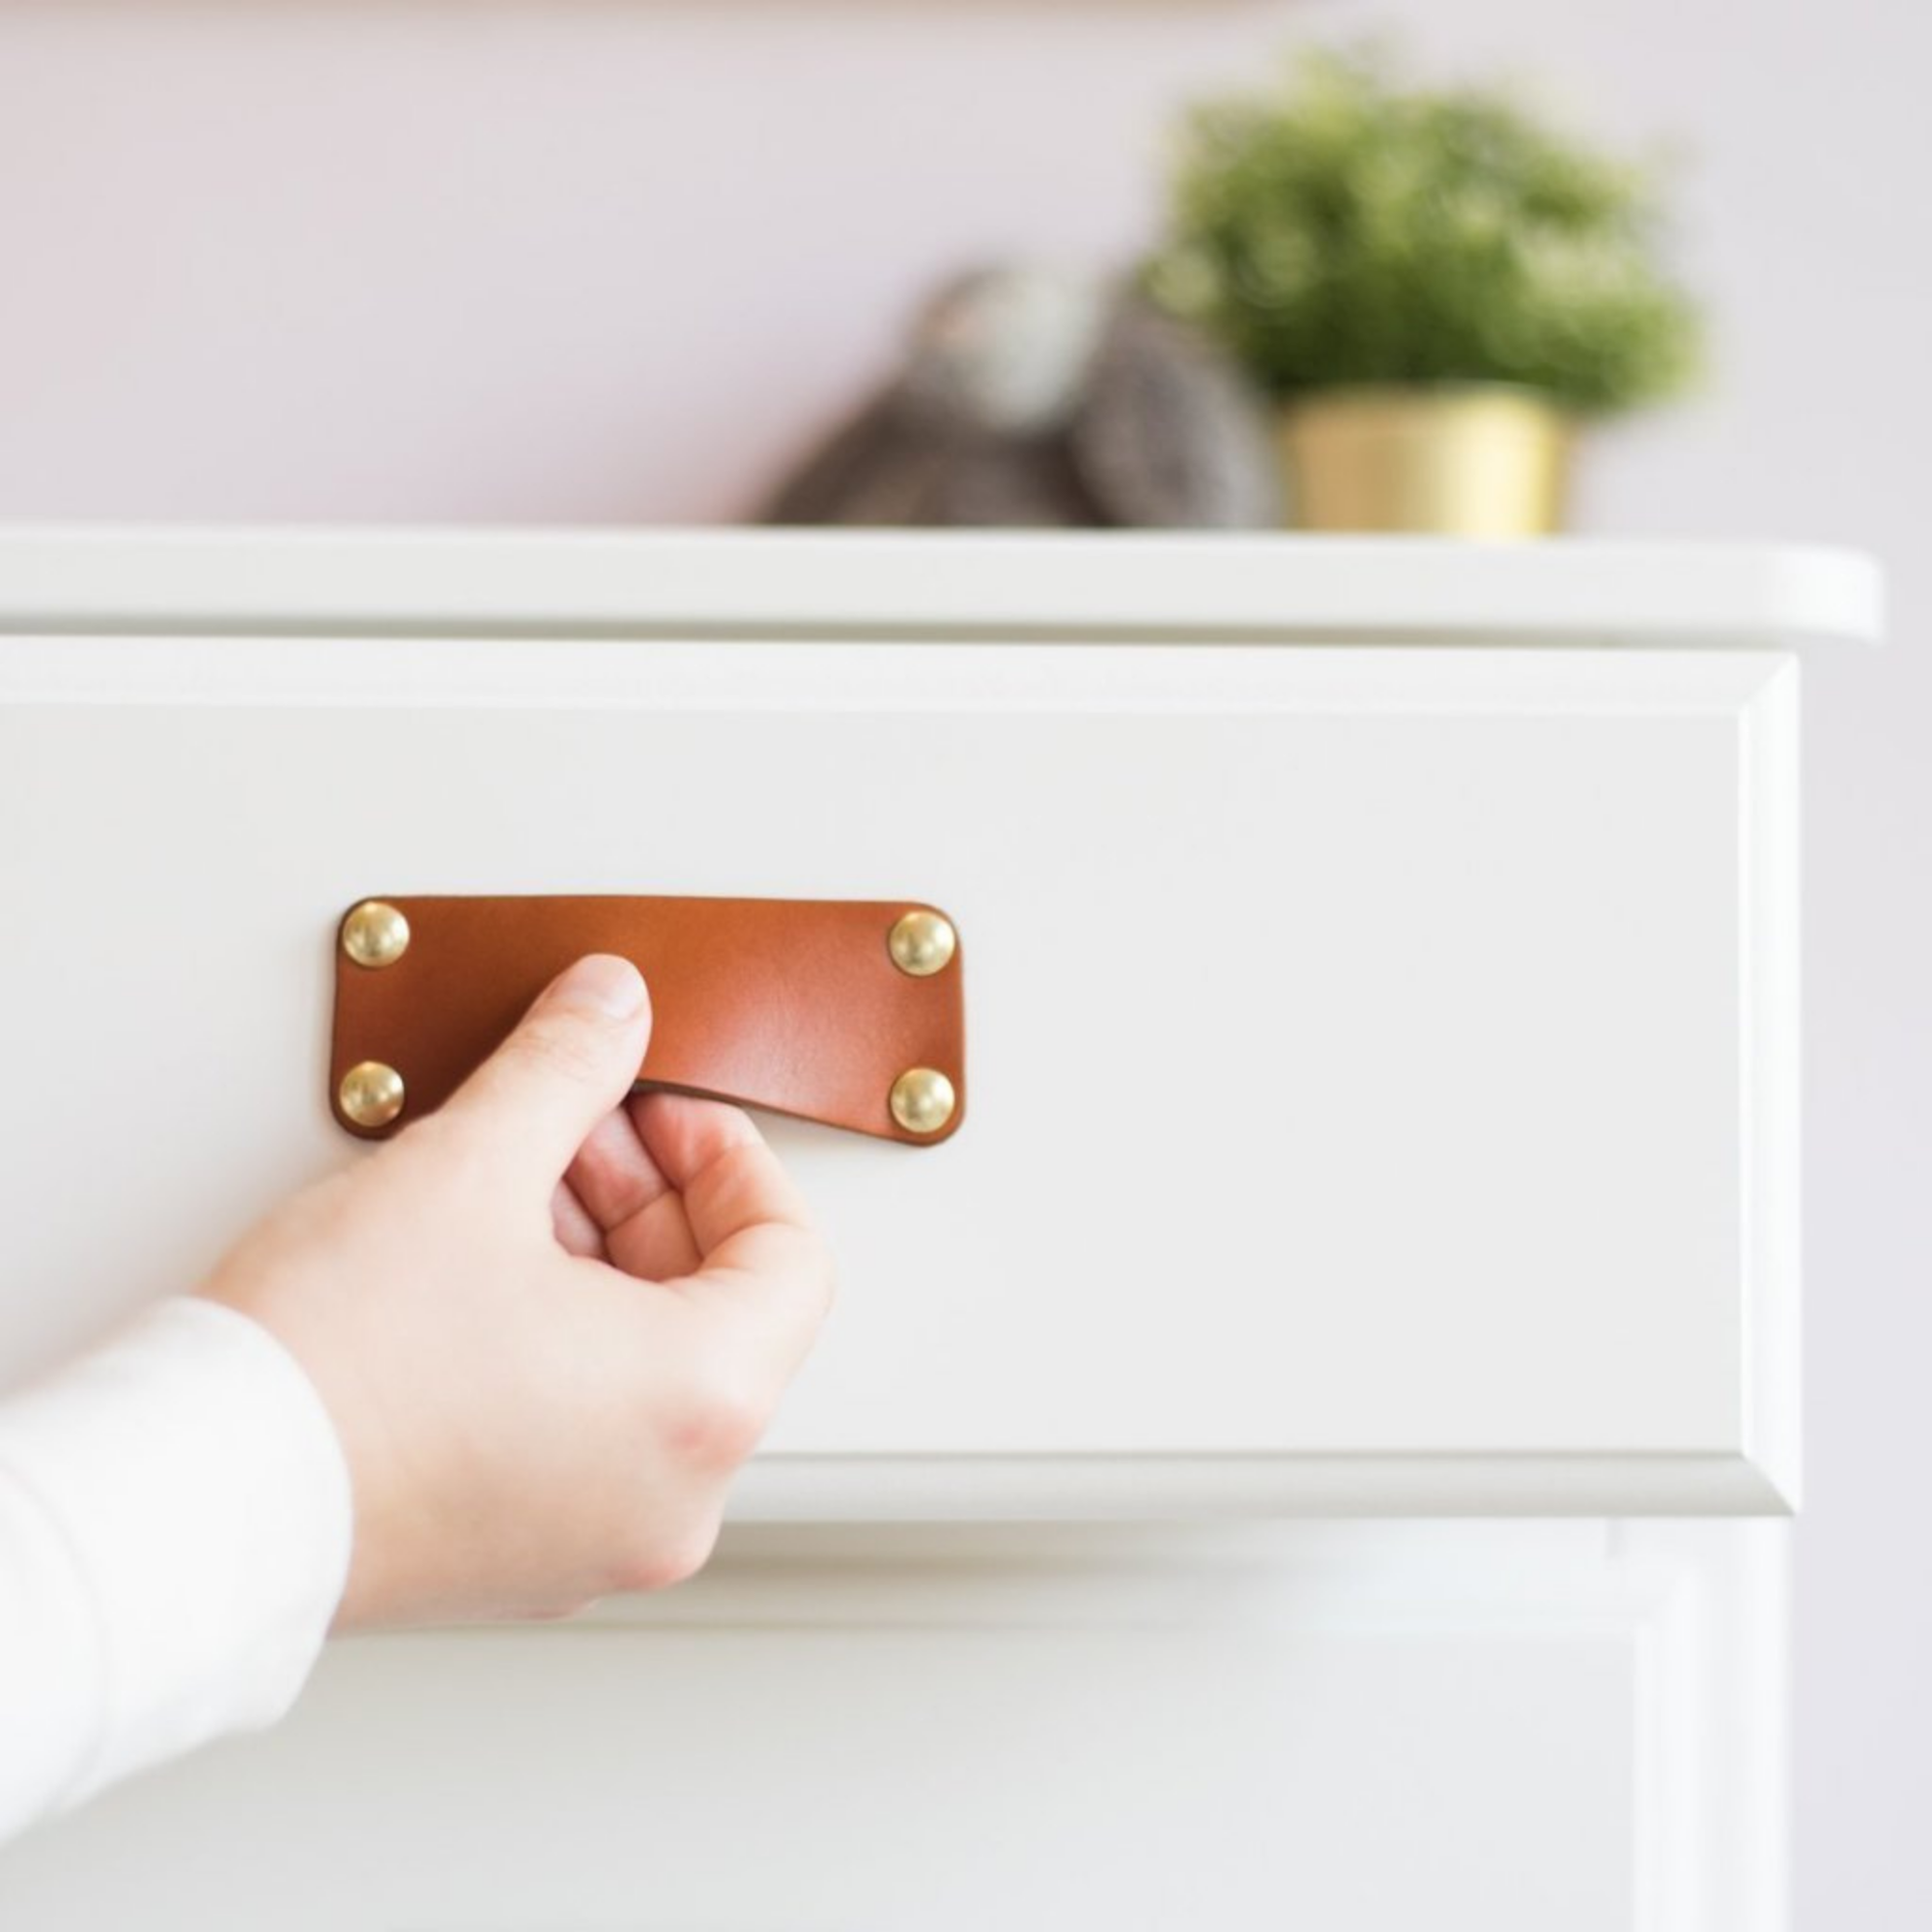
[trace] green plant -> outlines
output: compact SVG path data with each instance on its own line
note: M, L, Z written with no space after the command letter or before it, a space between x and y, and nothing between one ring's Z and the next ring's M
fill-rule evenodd
M1168 239L1147 268L1154 297L1215 334L1273 395L1342 384L1500 381L1532 385L1577 412L1610 412L1672 393L1693 370L1699 330L1693 304L1660 264L1658 201L1651 171L1574 144L1497 89L1423 92L1396 84L1382 54L1304 54L1271 93L1202 102L1183 121Z

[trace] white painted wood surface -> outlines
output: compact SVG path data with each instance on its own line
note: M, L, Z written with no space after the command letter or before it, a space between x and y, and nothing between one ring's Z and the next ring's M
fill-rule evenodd
M771 1129L823 1212L844 1264L839 1318L738 1500L746 1518L1093 1516L1218 1509L1728 1511L1782 1507L1796 1488L1795 668L1776 652L1033 643L1003 644L15 637L0 649L0 886L57 937L4 967L20 1091L59 1094L64 1119L154 1122L105 1220L62 1134L15 1132L11 1180L32 1205L0 1344L8 1370L52 1357L119 1306L195 1276L237 1220L348 1150L326 1119L320 1081L333 917L368 891L753 893L929 898L953 910L965 937L972 1116L955 1141L917 1152L781 1122Z
M1787 1524L1604 1518L1781 1508L1797 1480L1797 646L1870 636L1878 595L1867 566L1833 554L1568 544L1501 551L1379 542L14 532L1 534L0 881L22 935L0 963L0 1023L19 1105L0 1124L14 1244L0 1299L0 1379L59 1354L118 1309L194 1277L242 1217L350 1149L322 1105L330 934L339 908L369 890L732 892L935 898L965 935L972 1114L957 1139L925 1152L771 1122L841 1250L845 1294L822 1353L738 1497L720 1564L695 1586L554 1630L366 1640L335 1649L287 1727L145 1779L0 1859L0 1922L66 1932L111 1923L289 1932L945 1931L963 1926L1630 1932L1780 1932L1785 1920ZM1521 1512L1571 1521L1177 1522L1176 1518Z
M145 1780L0 1858L0 1922L52 1932L118 1926L274 1932L932 1932L1321 1928L1321 1932L1779 1932L1785 1823L1783 1523L1288 1524L1238 1536L1160 1529L739 1534L698 1582L612 1619L541 1631L362 1639L338 1647L287 1726Z
M0 629L577 635L940 635L963 633L1526 641L1725 646L1876 640L1883 615L1878 568L1861 554L1819 547L1561 539L1516 545L1418 538L1151 533L918 533L864 531L206 529L0 526Z

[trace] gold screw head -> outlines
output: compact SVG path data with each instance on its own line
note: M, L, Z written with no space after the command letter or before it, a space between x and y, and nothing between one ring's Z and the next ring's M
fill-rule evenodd
M890 1090L890 1109L898 1125L912 1134L932 1134L946 1125L956 1108L954 1086L946 1074L934 1068L915 1067L902 1072Z
M405 1081L396 1069L382 1063L367 1061L353 1065L343 1076L337 1093L342 1115L356 1125L371 1129L387 1125L401 1114L406 1098Z
M358 966L370 969L384 968L402 957L411 941L411 929L406 916L395 906L372 898L355 905L345 918L340 931L344 953Z
M892 958L900 971L912 977L928 977L938 973L951 963L956 950L956 935L952 923L937 912L921 909L907 912L898 919L891 929L888 942Z

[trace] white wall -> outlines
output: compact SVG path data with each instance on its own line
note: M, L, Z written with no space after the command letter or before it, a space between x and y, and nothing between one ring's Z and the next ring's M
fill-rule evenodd
M1624 531L1828 538L1874 548L1893 571L1896 642L1884 656L1818 660L1809 671L1809 1508L1800 1530L1799 1885L1804 1932L1932 1924L1921 1806L1932 1784L1932 1562L1917 1488L1932 1448L1926 1214L1932 1094L1932 662L1919 645L1932 607L1919 531L1932 459L1932 278L1921 196L1932 177L1931 25L1912 1L1512 0L1289 7L1203 0L577 0L0 6L0 517L697 521L728 516L869 377L917 289L975 254L1033 250L1099 260L1134 244L1151 212L1161 116L1188 89L1252 71L1284 33L1347 32L1405 17L1434 61L1545 72L1583 118L1625 136L1685 135L1689 254L1718 317L1717 383L1701 405L1602 439L1586 481L1585 525Z

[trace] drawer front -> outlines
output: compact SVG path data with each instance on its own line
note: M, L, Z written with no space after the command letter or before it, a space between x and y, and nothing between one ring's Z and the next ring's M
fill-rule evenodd
M925 901L948 908L964 941L971 1116L945 1146L910 1149L781 1119L766 1124L820 1210L841 1263L842 1300L824 1344L740 1495L748 1516L1095 1514L1181 1508L1744 1510L1788 1501L1795 1477L1795 667L1774 654L1065 644L617 642L227 639L0 642L0 882L15 914L4 985L15 1245L0 1342L6 1373L50 1358L120 1307L194 1280L240 1223L292 1183L364 1152L331 1122L324 1093L335 919L366 893L719 895Z
M40 1932L161 1927L210 1932L1770 1932L1780 1925L1787 1845L1781 1522L1587 1524L1580 1521L1148 1526L738 1531L696 1583L561 1630L363 1638L332 1646L298 1711L276 1731L143 1778L0 1860L0 1922Z

